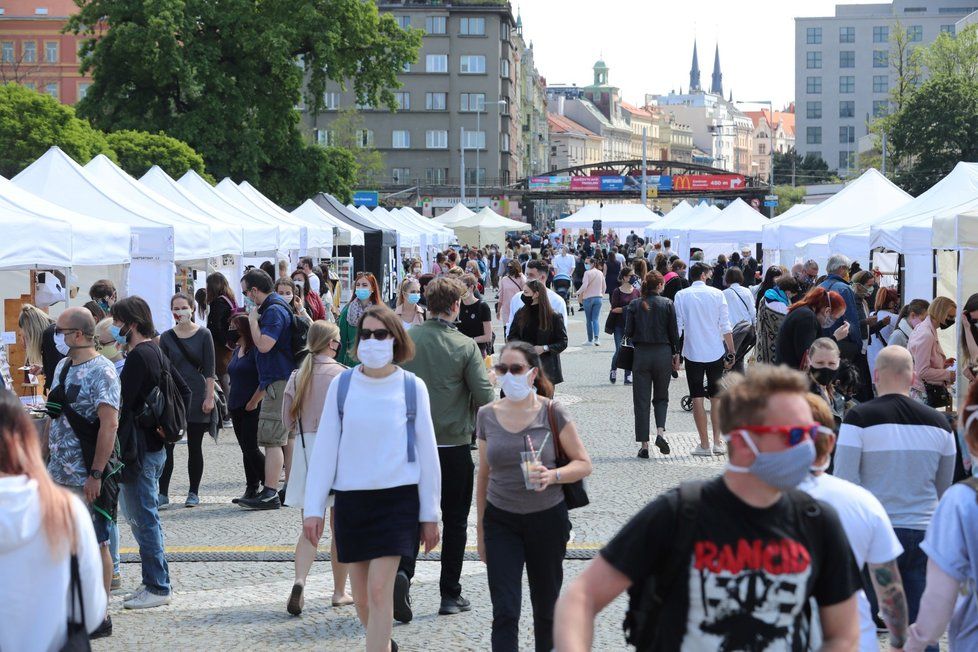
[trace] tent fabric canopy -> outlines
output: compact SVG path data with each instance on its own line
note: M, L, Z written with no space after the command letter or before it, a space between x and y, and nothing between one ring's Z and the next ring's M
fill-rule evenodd
M446 225L450 225L461 220L473 216L475 213L463 204L459 203L448 211L434 218L433 221L439 224Z
M480 247L491 244L502 246L505 242L505 236L507 232L528 230L532 227L528 224L500 216L488 207L484 207L477 214L453 224L452 228L460 244Z
M815 206L814 204L795 204L783 213L769 220L763 228L762 237L762 247L765 249L778 249L777 232L780 224L795 219L797 215L809 210Z
M705 202L702 202L689 212L675 221L668 225L654 225L655 232L659 240L680 238L691 229L708 223L721 213L720 209Z
M608 204L604 205L588 204L570 216L556 220L556 229L592 229L594 220L601 220L603 229L611 229L644 228L662 218L642 204Z
M239 190L247 197L257 205L273 216L277 216L282 220L303 226L307 229L307 236L306 249L319 249L321 253L327 253L333 248L333 230L331 225L326 225L318 221L309 222L288 212L272 201L246 180L237 185Z
M733 242L745 244L757 243L761 240L762 228L769 220L741 199L738 198L717 214L706 220L689 228L683 235L684 241L691 246L697 246L701 243Z
M960 250L978 250L978 209L964 212L939 215L934 218L932 233L932 248L937 249Z
M654 238L657 230L660 226L677 222L690 213L695 208L687 200L683 200L657 221L645 227L643 235L647 238Z
M220 196L237 208L237 210L246 212L250 215L269 224L280 226L280 251L302 251L307 247L308 235L308 227L295 222L291 218L286 220L268 210L243 193L240 188L229 179L225 178L216 186L212 186L198 176L197 178L211 191ZM193 190L200 192L205 191L198 183Z
M334 217L310 199L309 198L291 213L307 221L313 220L330 225L338 232L333 241L335 245L344 246L364 246L364 235L363 231Z

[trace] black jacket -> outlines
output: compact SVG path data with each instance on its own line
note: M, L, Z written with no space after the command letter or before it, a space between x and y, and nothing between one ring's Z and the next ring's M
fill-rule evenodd
M550 350L541 354L541 362L548 377L555 385L563 382L562 369L559 354L567 348L568 340L566 328L562 314L554 314L549 331L539 329L535 312L524 306L515 315L512 326L507 335L507 341L523 341L536 346L547 345Z
M665 285L661 294L661 296L670 300L670 301L674 301L675 295L681 290L688 288L690 284L684 277L676 276L668 281Z
M45 391L50 391L54 378L57 365L65 356L60 353L55 346L54 335L56 324L52 324L43 331L41 342L42 369L45 378L44 383L44 387Z
M665 344L669 345L673 354L680 354L680 339L674 305L672 301L659 295L653 295L644 299L640 298L632 301L625 310L625 322L624 335L634 344ZM648 303L648 311L643 306L643 301Z
M783 322L777 338L774 363L785 365L793 369L800 370L803 359L813 343L820 335L820 327L815 314L812 310L806 307L800 307L791 311Z

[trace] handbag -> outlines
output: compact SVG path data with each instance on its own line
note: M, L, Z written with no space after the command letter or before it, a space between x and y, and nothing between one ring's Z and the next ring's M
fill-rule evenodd
M616 363L616 367L628 371L632 371L634 360L634 347L629 339L623 339L617 355Z
M926 397L927 405L935 409L949 407L951 406L951 398L950 393L946 385L938 385L925 383Z
M214 400L219 422L218 427L230 418L227 400L222 387L218 378L214 377ZM183 355L191 364L197 368L198 372L204 375L203 366L201 362L194 356L189 351L177 335L171 332L172 338L180 350Z
M90 652L91 648L89 636L85 620L85 609L77 555L72 554L70 560L70 580L71 610L67 625L67 638L60 652ZM75 620L76 610L75 612L76 596L80 611L80 623Z
M569 509L575 509L589 504L589 498L586 492L583 479L570 483L562 483L566 507ZM560 442L559 430L557 426L556 413L552 399L547 406L549 427L553 435L553 441L555 449L556 467L566 466L570 461L564 452Z

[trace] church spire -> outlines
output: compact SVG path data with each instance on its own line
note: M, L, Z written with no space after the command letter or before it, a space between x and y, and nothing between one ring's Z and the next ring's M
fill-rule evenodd
M690 73L689 91L690 93L701 90L700 81L700 73L698 60L697 45L694 38L694 46L692 60L692 65Z
M719 52L718 43L715 52L715 59L710 92L723 97L722 76L720 65Z

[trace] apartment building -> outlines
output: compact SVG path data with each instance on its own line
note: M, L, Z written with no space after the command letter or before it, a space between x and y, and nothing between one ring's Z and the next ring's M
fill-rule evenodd
M956 24L978 9L978 0L895 0L889 4L837 4L834 16L795 18L795 88L797 135L796 147L800 155L815 154L843 176L856 169L856 154L858 140L868 134L871 122L890 110L890 91L895 79L891 62L891 37L898 26L907 30L910 42L917 47L928 46L943 32L955 34Z
M549 159L549 171L560 170L572 167L595 164L603 161L603 150L601 137L567 117L556 113L548 113L550 146Z
M783 154L795 146L795 114L791 111L774 111L773 116L768 109L760 110L743 110L744 114L753 122L753 164L756 168L753 174L763 180L769 179L772 152Z

